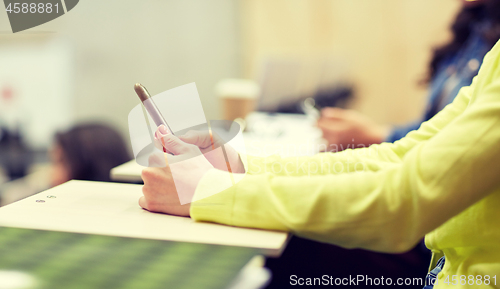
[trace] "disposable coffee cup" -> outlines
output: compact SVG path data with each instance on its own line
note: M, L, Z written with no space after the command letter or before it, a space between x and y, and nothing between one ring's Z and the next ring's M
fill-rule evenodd
M239 118L245 119L246 116L255 109L256 103L260 90L258 85L255 81L240 79L225 79L216 84L216 94L220 100L222 107L223 119L232 120Z

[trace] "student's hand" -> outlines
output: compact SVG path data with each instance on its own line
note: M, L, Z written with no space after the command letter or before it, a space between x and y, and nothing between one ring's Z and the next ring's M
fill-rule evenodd
M152 155L149 160L151 167L145 168L142 172L142 178L144 182L143 191L144 196L139 199L139 205L148 211L165 213L182 216L189 216L190 204L181 205L180 199L178 193L187 196L193 196L198 183L207 171L214 168L203 155L197 146L185 143L175 136L170 134L161 135L160 141L164 144L166 149L174 155L172 156L165 154L164 156ZM167 164L166 156L171 164Z
M321 111L321 118L318 120L317 125L323 132L323 136L328 142L330 146L330 150L339 151L349 148L356 148L381 143L386 139L390 131L390 127L388 126L378 124L366 116L356 111L337 108L326 108Z
M212 134L213 138L213 147L212 144L212 139L208 131L198 131L192 130L179 137L181 140L187 143L192 144L198 147L212 165L219 170L228 171L227 164L221 148L221 146L224 146L232 172L235 173L244 173L245 171L244 167L239 155L235 149L228 145L224 145L224 141L224 140L214 133Z

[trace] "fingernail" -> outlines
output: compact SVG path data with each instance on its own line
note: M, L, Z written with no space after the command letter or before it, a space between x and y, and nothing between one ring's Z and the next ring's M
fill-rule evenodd
M159 128L159 132L163 135L165 135L169 133L167 129L164 125L160 125Z

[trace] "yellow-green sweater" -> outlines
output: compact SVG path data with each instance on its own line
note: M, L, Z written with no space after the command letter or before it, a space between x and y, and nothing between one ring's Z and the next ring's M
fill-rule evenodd
M277 156L264 158L248 157L247 174L236 184L222 192L195 202L191 206L190 216L197 221L208 221L237 226L290 231L301 236L350 248L361 248L384 252L401 252L411 248L425 235L426 246L437 254L444 253L446 261L435 288L477 287L477 285L451 285L452 275L496 276L496 286L490 282L490 287L499 287L500 269L500 44L497 44L486 56L481 69L471 86L461 89L455 101L418 129L399 141L337 153L323 153L311 157L281 158ZM211 170L200 182L196 190L195 198L232 184L227 172ZM444 283L447 277L451 284Z

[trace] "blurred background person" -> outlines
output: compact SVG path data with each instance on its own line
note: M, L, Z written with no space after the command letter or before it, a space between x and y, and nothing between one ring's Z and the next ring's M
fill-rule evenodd
M111 127L100 124L80 124L67 131L58 133L55 137L55 141L51 153L52 170L51 179L51 185L56 186L72 179L94 181L111 181L110 176L110 170L119 165L131 160L127 147L123 139L119 133Z
M366 115L355 110L336 107L323 109L317 124L329 144L329 149L340 150L380 143L386 141L393 142L403 137L409 132L418 128L422 122L430 119L454 99L460 89L471 84L479 69L484 56L500 38L500 0L464 1L451 27L452 35L450 42L435 50L428 69L428 76L425 82L430 89L426 111L421 120L399 127L379 124ZM314 242L293 236L286 251L280 259L269 259L266 264L273 271L274 277L269 288L279 288L290 274L300 274L305 276L327 274L329 270L335 272L336 276L348 276L351 271L372 276L383 275L387 277L413 277L426 273L430 255L423 242L409 252L402 254L386 254L357 250L348 250L338 247Z
M317 124L330 146L334 146L336 150L342 150L353 146L357 147L386 142L394 142L405 136L408 132L418 129L421 123L430 119L454 99L460 89L471 84L473 78L477 73L485 55L500 38L500 1L494 0L481 0L471 1L463 0L462 8L451 27L453 37L450 42L435 50L429 66L428 77L426 81L430 89L425 113L421 119L403 126L393 126L380 124L365 115L354 110L335 108L326 108L322 110L322 115Z
M55 135L52 147L49 151L49 163L34 164L26 176L15 179L0 186L0 205L5 205L47 189L61 184L73 179L91 181L111 181L110 176L111 169L130 160L131 156L126 143L117 130L107 125L83 123L64 131L59 132ZM22 153L29 155L29 151L25 149Z

